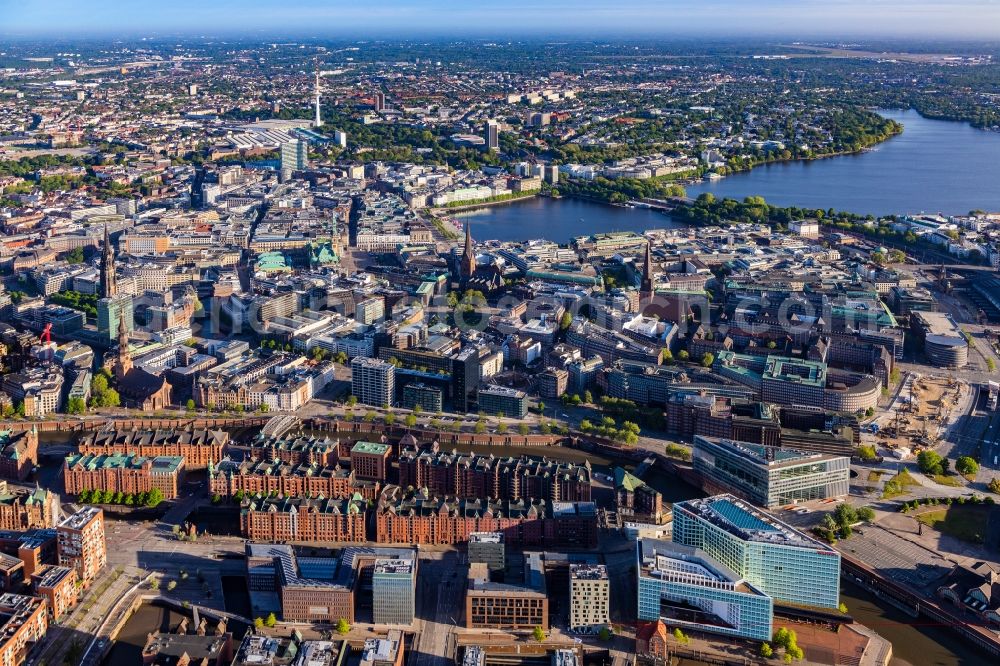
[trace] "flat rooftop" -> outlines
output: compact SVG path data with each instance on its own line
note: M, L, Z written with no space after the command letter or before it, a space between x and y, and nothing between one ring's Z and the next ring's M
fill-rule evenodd
M68 576L73 573L73 569L67 567L51 565L47 567L37 580L37 586L46 588L50 587L54 587Z
M478 532L469 534L469 543L503 543L503 534L500 532Z
M608 579L607 569L605 565L599 565L578 563L570 565L570 578L578 580L604 580Z
M655 539L643 538L637 544L638 563L640 575L647 578L698 586L727 588L742 593L765 596L763 592L747 582L740 576L704 551L687 545Z
M366 454L383 455L390 450L389 446L385 444L371 442L359 441L351 448L351 453L359 453Z
M961 331L949 314L938 312L927 312L919 311L912 313L924 330L928 336L936 336L965 339Z
M810 464L839 458L833 455L807 452L746 442L701 436L695 436L694 443L696 449L700 443L706 443L720 447L757 465L773 468L793 467L804 464Z
M84 507L72 515L64 519L59 525L60 528L79 530L86 526L90 521L101 513L101 509L94 507Z
M835 552L832 548L808 536L748 503L729 494L724 494L706 498L691 500L674 504L673 510L676 522L677 515L685 511L743 540L748 541L830 552Z
M477 593L510 596L510 595L540 597L546 597L546 585L543 555L538 552L525 553L524 572L523 581L499 583L490 581L488 566L484 563L473 563L469 565L467 582L469 594Z
M822 388L826 387L826 379L827 367L825 363L777 356L768 356L762 378L794 382Z
M411 575L413 571L414 560L406 559L396 559L380 558L375 561L373 573L376 575Z
M362 651L361 662L362 666L376 662L385 663L391 663L395 661L397 655L403 644L403 633L397 630L391 630L384 639L379 637L366 639Z
M487 385L479 389L479 395L490 395L510 397L520 399L526 398L526 393L522 391L513 388L496 385Z

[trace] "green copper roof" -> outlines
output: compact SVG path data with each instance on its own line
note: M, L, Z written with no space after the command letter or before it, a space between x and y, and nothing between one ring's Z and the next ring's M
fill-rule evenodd
M379 443L358 441L351 450L351 453L363 453L381 455L385 454L389 450L390 446Z
M632 492L646 485L642 480L620 467L616 467L614 471L615 487L621 487L627 491Z

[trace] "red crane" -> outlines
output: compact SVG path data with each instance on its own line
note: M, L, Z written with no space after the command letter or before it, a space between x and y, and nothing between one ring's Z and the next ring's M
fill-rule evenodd
M40 336L40 341L47 343L51 343L52 339L51 338L52 323L50 322L45 325L45 326Z

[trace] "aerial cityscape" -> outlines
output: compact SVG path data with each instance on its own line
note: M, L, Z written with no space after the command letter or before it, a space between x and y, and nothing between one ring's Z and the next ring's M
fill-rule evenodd
M993 2L712 0L445 3L439 0L142 2L0 2L0 663L4 666L698 666L716 665L961 666L1000 663L1000 8Z

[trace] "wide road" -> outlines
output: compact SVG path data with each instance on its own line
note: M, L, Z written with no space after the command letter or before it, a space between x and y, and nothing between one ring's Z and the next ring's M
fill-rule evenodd
M990 423L982 439L980 460L981 466L979 480L988 481L1000 472L1000 411L995 411L990 418Z
M466 555L453 551L446 551L442 553L422 553L417 572L415 639L409 658L409 666L447 666L452 663L453 639L452 634L458 624L462 622L464 613L462 603L466 569L459 565Z

